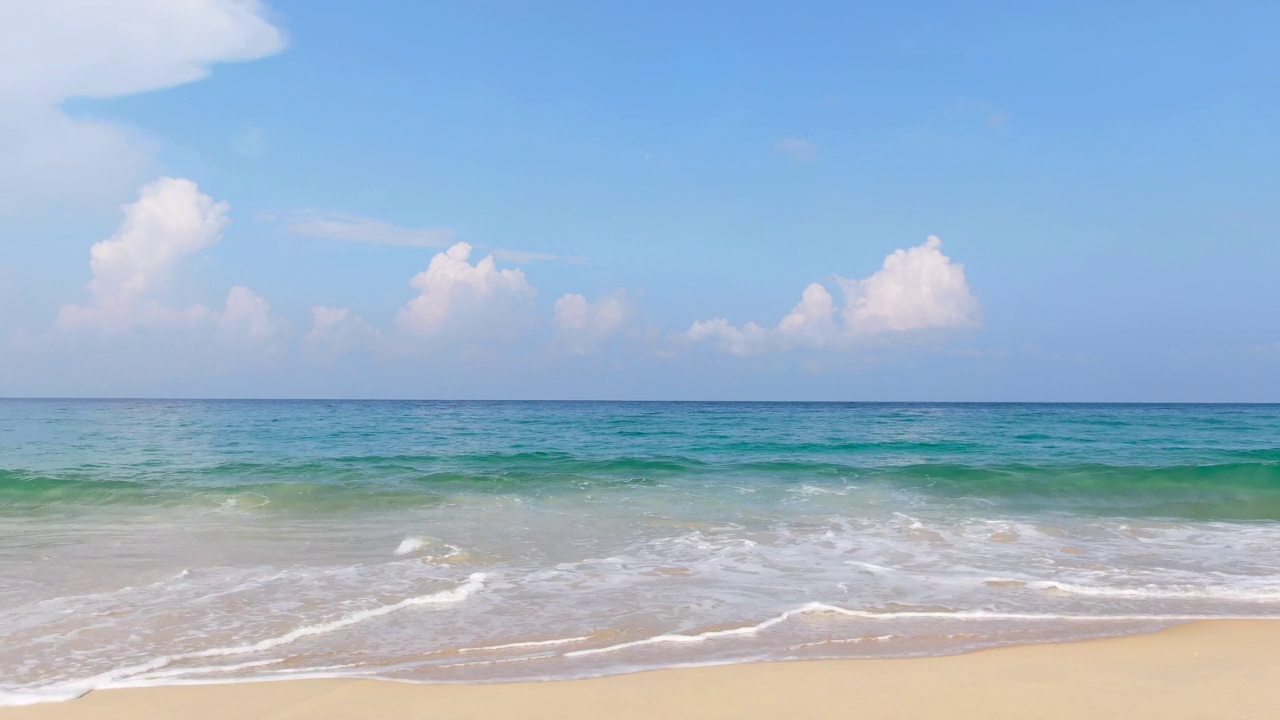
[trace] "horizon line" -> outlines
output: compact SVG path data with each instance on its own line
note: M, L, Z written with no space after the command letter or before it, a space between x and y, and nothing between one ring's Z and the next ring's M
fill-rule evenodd
M201 402L389 402L454 403L620 403L750 404L919 405L1215 405L1252 405L1257 406L1280 405L1280 401L1171 401L1093 400L864 400L760 399L621 399L599 398L497 398L329 397L143 396L0 396L0 402L20 401Z

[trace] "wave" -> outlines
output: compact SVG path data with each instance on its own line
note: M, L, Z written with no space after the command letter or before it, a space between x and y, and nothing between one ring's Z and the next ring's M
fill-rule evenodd
M1189 622L1205 620L1276 620L1280 617L1273 615L1240 615L1236 616L1193 614L1088 614L1025 613L993 611L897 611L880 612L845 608L821 602L811 602L786 611L756 624L721 630L712 630L694 634L669 633L601 647L565 652L564 658L581 657L615 652L654 644L689 644L724 638L753 637L765 630L799 616L810 614L832 614L869 621L883 621L909 619L934 619L972 621L1032 621L1055 622Z
M591 639L591 635L537 641L525 641L486 646L459 648L458 653L464 653L485 652L555 646L584 642Z
M94 689L109 686L118 681L152 674L177 662L256 653L292 643L303 638L329 633L411 607L461 602L482 589L487 578L484 573L472 573L465 582L454 588L425 595L409 597L397 602L351 613L331 622L302 626L280 635L243 645L227 646L157 657L147 662L119 668L84 679L36 689L11 689L0 691L0 706L30 704L76 698Z
M1184 599L1208 599L1247 602L1273 602L1280 601L1280 587L1272 587L1260 589L1249 589L1215 586L1171 585L1159 585L1151 584L1134 587L1101 586L1083 585L1050 581L1037 581L1026 584L1030 588L1086 596L1122 598Z
M522 452L505 454L424 455L345 457L302 463L227 463L198 468L80 467L56 473L0 468L0 505L40 509L66 504L196 505L219 511L340 510L361 506L426 506L442 504L460 495L567 494L577 492L638 492L669 487L706 494L726 485L758 492L780 491L811 497L860 489L902 491L950 501L987 501L1026 511L1059 510L1110 515L1235 520L1280 520L1280 462L1258 451L1246 462L1145 466L1093 464L1064 465L921 463L870 466L803 459L758 461L749 459L712 462L681 456L593 458L557 452Z
M381 677L373 669L351 670L361 667L362 663L284 669L265 675L210 680L207 676L268 667L284 662L287 658L270 658L227 664L165 670L175 662L248 654L288 644L304 637L326 633L417 605L439 604L463 601L484 587L485 577L477 572L455 588L357 612L331 622L301 627L287 633L254 643L164 656L81 680L42 687L0 690L0 707L60 701L75 698L95 689L180 684L265 681L304 677ZM640 647L669 644L693 645L720 639L751 638L800 616L825 614L874 623L918 619L970 622L1123 623L1178 623L1211 620L1280 620L1278 615L1167 614L1145 613L1091 614L1036 613L977 610L866 610L843 607L822 602L808 602L751 625L693 633L668 633L604 646L505 658L501 657L441 665L445 668L525 662L553 658L574 659L621 652ZM514 650L547 649L590 642L597 634L459 648L456 654L497 653ZM803 643L794 648L845 643L885 642L904 636L896 634L880 634ZM764 657L751 656L740 660L668 663L664 666L679 667L741 662ZM581 676L572 672L564 677L592 677L599 672ZM389 678L404 682L419 681Z

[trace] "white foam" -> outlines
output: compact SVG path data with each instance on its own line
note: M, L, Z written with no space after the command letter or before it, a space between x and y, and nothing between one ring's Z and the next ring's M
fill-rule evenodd
M519 642L488 646L462 648L458 652L463 653L504 650L537 647L555 646L575 643L589 640L591 636L580 636L574 637L540 641L533 641Z
M924 529L925 526L921 520L910 515L899 512L893 512L892 515L900 522L905 525L907 529L914 530L919 530Z
M884 635L867 637L845 638L827 640L803 643L793 646L792 650L808 647L816 647L832 645L851 644L860 644L866 642L884 642L900 637L892 633Z
M883 574L897 572L895 569L872 563L856 560L845 560L844 563L858 567L874 574Z
M286 658L275 658L265 660L252 661L228 665L220 665L155 671L131 678L127 683L142 686L150 684L155 680L232 672L282 663ZM115 683L112 687L120 687L124 683Z
M932 619L977 620L1063 621L1070 622L1186 622L1215 619L1252 620L1280 620L1280 615L1167 615L1149 614L1075 615L1044 613L1021 613L994 611L913 611L879 612L850 609L818 602L810 602L753 625L693 634L670 633L598 648L592 648L564 653L564 657L579 657L614 652L636 647L658 644L680 644L699 643L719 638L750 637L799 615L814 613L830 613L866 620Z
M1166 586L1151 584L1133 587L1099 586L1083 585L1050 581L1028 582L1029 587L1078 595L1105 597L1150 598L1173 599L1181 598L1194 599L1212 599L1248 602L1271 602L1280 601L1280 588L1274 587L1250 589L1220 586L1172 585Z
M399 556L411 555L438 544L446 551L440 554L430 554L421 556L422 560L429 562L442 561L462 555L462 549L457 546L439 542L438 540L428 537L409 536L404 538L394 551L394 555Z
M0 690L0 707L32 705L49 702L59 702L77 698L87 693L88 689L77 690L56 688L38 689L5 691Z
M761 631L785 621L794 615L828 609L839 610L833 606L828 606L821 603L809 603L798 608L792 609L754 625L722 630L709 631L693 635L677 634L665 634L609 646L566 652L565 657L585 656L616 651L644 645L668 643L696 643L718 638L756 635Z
M797 488L788 488L787 492L796 494L807 497L821 495L834 495L843 496L848 494L849 490L856 489L856 486L847 486L840 488L823 487L805 484Z
M483 587L486 577L485 573L472 573L466 582L453 589L425 595L407 598L398 602L353 613L331 622L301 627L282 635L246 645L210 649L173 657L177 659L195 659L258 652L293 642L304 637L324 634L374 618L384 616L408 607L459 602L466 599Z
M525 656L513 658L500 658L489 660L470 661L464 662L441 665L440 668L458 668L463 667L486 666L524 662L555 657L555 653L550 652L529 656Z
M393 553L397 556L401 556L421 550L431 542L426 537L405 537Z
M158 657L145 663L120 668L81 680L61 683L33 690L0 691L0 706L7 704L25 704L72 699L94 689L113 686L127 679L149 674L180 661L229 656L259 652L292 643L302 638L325 634L375 618L384 616L409 607L460 602L466 599L484 587L485 573L472 573L468 580L457 587L426 595L410 597L398 602L352 613L330 622L300 627L281 635L244 645L222 647Z
M102 687L113 689L141 688L169 686L198 686L300 679L330 679L368 676L369 673L356 672L340 673L335 671L361 667L362 663L349 663L310 667L274 669L269 674L241 676L229 678L210 677L238 671L283 663L288 658L277 658L269 660L245 662L236 664L178 669L145 674L114 682Z

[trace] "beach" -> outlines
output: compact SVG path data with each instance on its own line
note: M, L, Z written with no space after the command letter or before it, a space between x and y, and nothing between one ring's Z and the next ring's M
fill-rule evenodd
M145 720L242 718L246 720L353 720L372 717L452 719L690 718L748 720L854 718L881 720L944 718L951 720L1087 720L1174 720L1261 719L1280 717L1280 622L1204 621L1143 635L1099 640L1009 647L941 657L783 662L661 670L595 679L505 684L425 685L372 680L307 680L102 690L73 701L0 709L0 720Z
M79 707L139 693L230 693L237 697L334 689L391 696L549 692L548 688L627 688L655 681L697 687L769 684L782 697L821 691L818 685L787 693L794 668L900 668L904 678L940 659L951 675L1005 653L1074 653L1072 642L1131 636L1155 643L1161 630L1199 621L1247 622L1280 619L1280 450L1280 406L1110 406L724 403L528 403L524 402L0 401L0 706ZM865 671L832 670L835 686L856 685Z
M599 719L1280 720L1280 215L1280 96L1276 91L1280 3L1221 3L1199 13L1181 3L893 3L481 2L245 0L0 0L0 421L0 720L305 720Z

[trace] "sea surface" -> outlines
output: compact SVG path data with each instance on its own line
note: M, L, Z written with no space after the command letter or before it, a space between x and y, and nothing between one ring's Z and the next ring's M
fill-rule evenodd
M581 677L669 666L802 658L908 656L1144 631L1203 617L1280 617L1280 405L880 404L0 400L0 705L63 699L100 687L324 676L364 676L428 682L468 682Z

